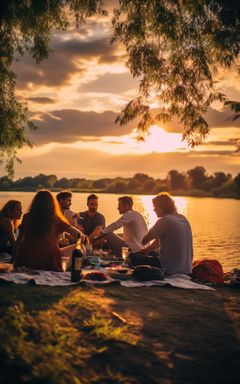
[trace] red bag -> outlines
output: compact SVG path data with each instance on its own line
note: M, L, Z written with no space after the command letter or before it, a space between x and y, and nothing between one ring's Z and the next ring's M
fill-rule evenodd
M198 260L193 263L192 276L192 278L202 282L205 282L219 284L224 284L224 274L222 266L217 260L201 259L203 260Z

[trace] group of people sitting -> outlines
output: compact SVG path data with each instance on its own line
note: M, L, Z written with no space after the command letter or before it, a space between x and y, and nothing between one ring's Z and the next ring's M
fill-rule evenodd
M63 255L72 248L79 237L84 245L89 242L95 247L99 246L110 248L115 256L120 259L122 247L129 247L129 262L132 266L141 265L149 265L164 268L166 274L190 274L192 270L193 248L191 226L185 217L178 213L173 198L167 193L161 193L153 198L153 206L158 219L153 227L148 230L144 217L138 212L133 209L133 199L129 196L123 196L118 198L118 210L121 216L118 220L106 226L104 216L98 212L98 198L94 193L87 197L87 210L78 214L70 210L72 199L72 192L64 191L60 192L55 196L48 190L39 190L33 199L28 212L24 215L21 223L18 227L18 235L16 239L16 229L22 213L21 201L9 200L0 211L0 252L6 252L12 255L15 266L36 269L58 271L62 271L61 260ZM120 236L113 232L121 228L124 235Z

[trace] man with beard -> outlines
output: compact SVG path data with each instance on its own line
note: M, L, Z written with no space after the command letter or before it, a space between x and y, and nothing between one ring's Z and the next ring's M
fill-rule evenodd
M69 223L70 224L75 227L77 226L77 214L70 210L70 207L72 203L72 193L68 191L60 191L56 196L58 202L61 210L63 214Z
M90 240L97 236L101 233L105 226L105 218L101 213L97 212L98 206L98 198L99 197L94 194L92 194L88 196L87 201L88 210L84 212L80 212L79 214L78 223L78 229L80 229L83 233L87 235Z

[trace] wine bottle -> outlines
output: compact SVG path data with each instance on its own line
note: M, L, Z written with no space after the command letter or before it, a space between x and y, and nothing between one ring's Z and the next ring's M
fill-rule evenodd
M81 273L82 267L83 253L81 249L81 242L80 237L77 241L76 246L72 253L71 273L71 282L77 282L81 280Z

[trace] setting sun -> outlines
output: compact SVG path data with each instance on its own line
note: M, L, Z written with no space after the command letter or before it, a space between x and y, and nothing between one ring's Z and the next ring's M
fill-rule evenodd
M144 154L145 153L157 152L161 153L172 152L179 150L187 149L187 144L182 141L182 135L177 133L168 133L162 128L155 125L150 128L149 133L146 137L144 141L140 142L136 142L136 132L133 133L129 136L125 136L122 138L127 147L131 147L132 152L137 154L138 153Z
M131 134L127 135L119 136L117 142L114 137L108 137L102 138L101 144L96 142L95 148L101 150L105 149L109 152L113 154L123 154L127 153L136 154L145 154L154 152L159 153L164 153L185 150L188 148L186 143L182 141L182 135L178 133L170 133L161 128L155 125L150 128L149 133L146 137L144 141L137 141L136 137L137 135L135 129Z
M163 128L156 126L158 125L153 125L149 131L149 135L146 137L144 142L138 143L138 148L141 153L158 152L164 153L165 152L171 152L182 149L187 149L187 144L182 141L182 134L166 132ZM132 138L130 140L132 143Z

